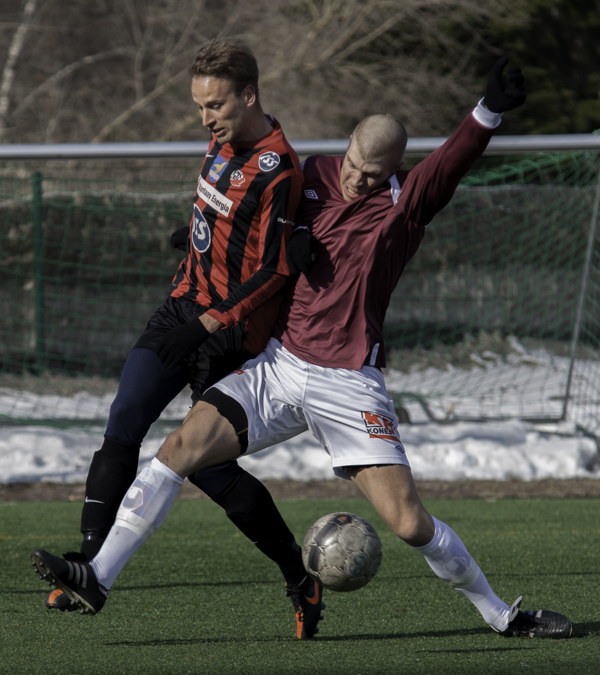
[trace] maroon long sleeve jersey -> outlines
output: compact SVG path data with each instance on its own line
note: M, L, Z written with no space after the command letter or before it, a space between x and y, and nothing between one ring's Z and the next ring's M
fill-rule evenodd
M445 143L411 170L398 172L380 188L350 203L343 199L340 184L340 173L344 157L312 156L304 164L304 193L296 219L297 224L308 226L318 241L318 256L308 277L301 275L294 287L290 288L282 307L274 334L289 351L307 362L324 367L359 369L364 365L382 367L386 365L383 338L383 323L391 295L406 265L415 254L434 215L449 202L461 178L485 149L494 130L478 122L473 111Z
M302 170L296 154L287 141L278 122L271 118L273 130L264 137L252 142L220 145L213 137L201 170L195 195L186 255L179 268L172 283L171 296L184 298L210 309L205 313L222 322L224 329L241 322L246 326L247 336L244 345L250 352L258 353L264 348L274 326L283 296L282 289L289 275L285 249L290 236L302 189Z

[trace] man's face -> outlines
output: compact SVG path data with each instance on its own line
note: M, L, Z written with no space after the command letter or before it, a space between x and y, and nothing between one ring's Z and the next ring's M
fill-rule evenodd
M249 124L251 109L256 101L254 89L250 84L237 96L233 84L230 80L206 76L208 77L193 77L191 87L192 97L197 107L201 117L203 126L209 129L220 144L244 141L247 128Z
M349 203L369 193L383 185L390 176L401 167L402 161L397 162L388 158L383 158L378 160L364 161L355 143L351 142L343 162L340 175L340 185L344 200Z

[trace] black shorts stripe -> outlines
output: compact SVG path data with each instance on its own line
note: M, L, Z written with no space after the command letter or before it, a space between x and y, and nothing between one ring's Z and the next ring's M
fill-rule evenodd
M244 409L239 402L216 387L212 387L205 392L199 399L216 407L220 415L224 417L231 423L235 430L241 446L241 454L245 453L248 447L248 420Z

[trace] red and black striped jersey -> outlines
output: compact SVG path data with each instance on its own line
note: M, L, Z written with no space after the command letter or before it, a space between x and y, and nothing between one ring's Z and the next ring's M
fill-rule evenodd
M171 295L188 299L208 308L207 314L223 323L225 328L244 321L248 335L244 347L256 354L264 348L273 328L281 302L281 291L289 274L285 249L290 236L303 185L302 171L296 154L287 141L278 122L270 117L273 128L268 135L253 142L221 145L213 138L201 170L195 195L186 255L173 281Z

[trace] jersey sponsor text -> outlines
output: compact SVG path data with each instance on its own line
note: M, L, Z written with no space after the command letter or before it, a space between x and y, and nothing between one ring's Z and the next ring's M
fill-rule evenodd
M198 181L197 192L199 197L208 205L212 207L220 213L226 216L228 216L233 204L233 201L225 197L217 190L200 176Z

